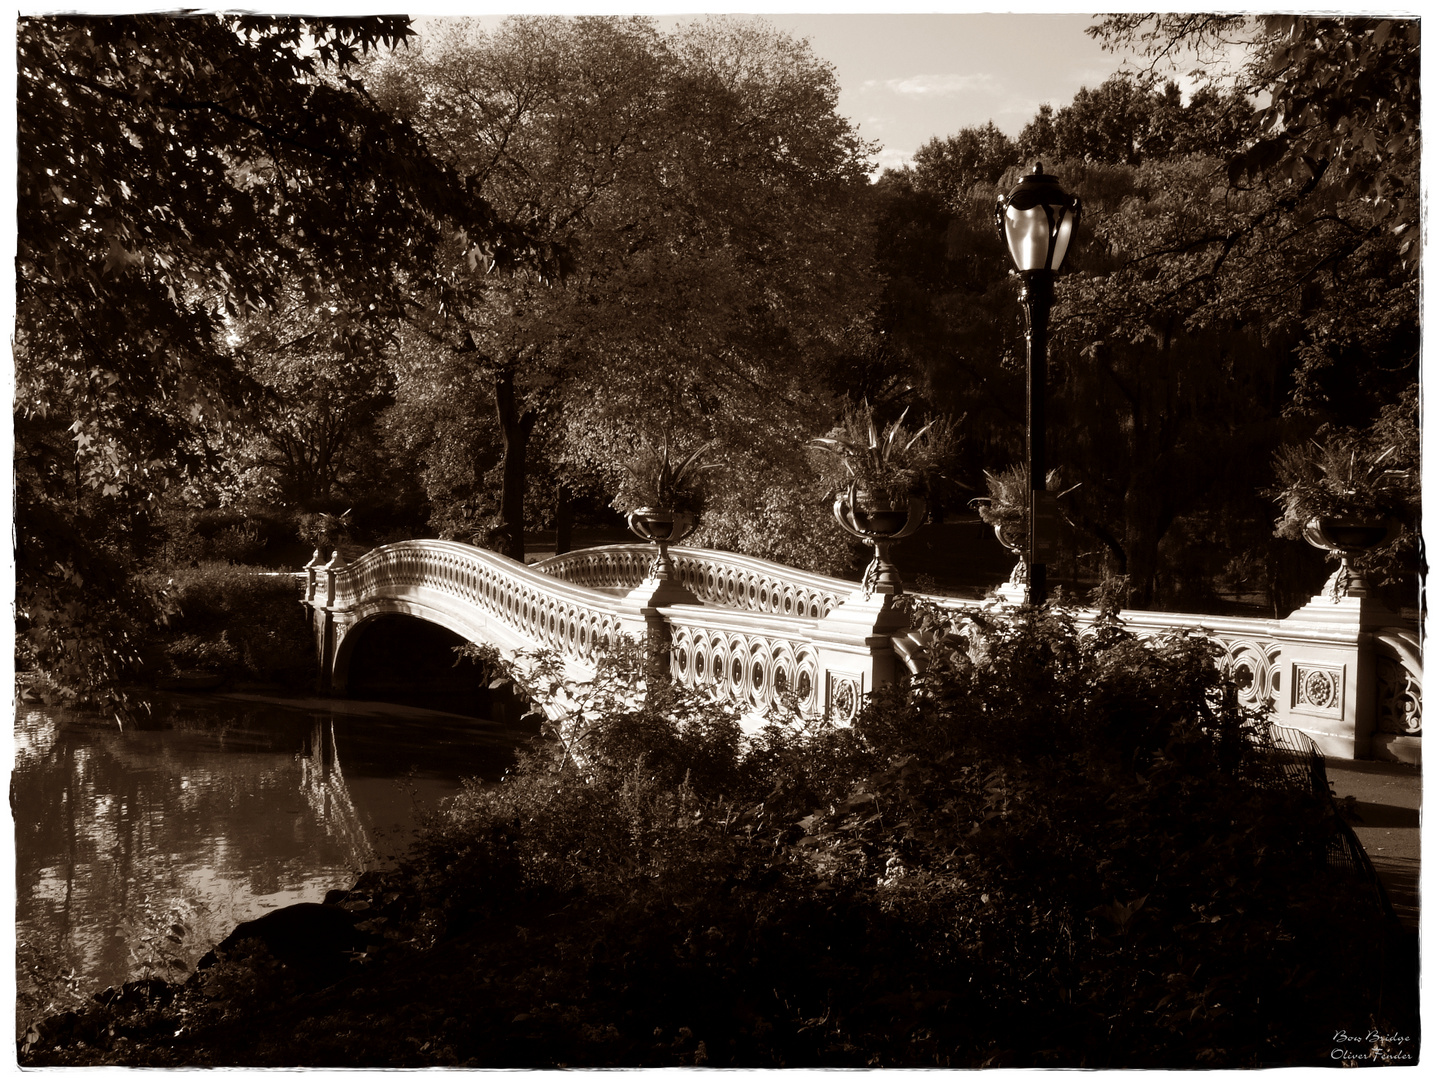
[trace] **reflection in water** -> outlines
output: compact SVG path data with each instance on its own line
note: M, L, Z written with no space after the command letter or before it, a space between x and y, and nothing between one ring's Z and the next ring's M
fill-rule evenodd
M156 730L117 730L113 722L56 708L18 706L11 797L15 826L17 938L76 968L90 991L133 977L148 966L190 966L237 923L293 902L320 900L328 889L347 886L358 872L402 851L419 814L455 791L464 775L496 779L511 759L516 737L483 720L396 706L256 697L157 695L153 703Z
M346 786L336 752L333 719L316 715L309 735L299 756L301 787L316 818L323 823L330 836L345 850L352 865L368 866L373 864L375 857L374 847Z

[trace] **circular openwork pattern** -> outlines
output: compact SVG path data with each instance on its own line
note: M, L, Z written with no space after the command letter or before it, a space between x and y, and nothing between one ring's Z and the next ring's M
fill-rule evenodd
M817 671L817 657L810 644L770 639L759 634L745 634L679 624L673 631L671 671L675 679L690 687L708 687L720 697L743 708L766 712L780 696L797 689L797 704L803 712L812 712L818 705L812 693Z
M615 596L596 594L590 602L555 581L611 590L635 587L647 574L652 552L646 544L574 552L537 566L548 579L477 550L446 542L407 541L374 550L348 566L310 567L304 594L313 605L351 608L374 597L404 599L408 590L430 590L481 610L493 623L505 625L536 645L580 658L612 645L624 625ZM803 640L807 631L798 625L781 632L684 625L680 615L672 619L674 677L690 685L707 685L742 709L765 710L793 694L809 714L828 707L838 719L854 715L859 702L854 684L833 679L834 700L825 702L815 652ZM742 557L692 551L673 553L678 580L704 602L807 620L827 616L849 593L838 581L827 589L820 578ZM1280 638L1249 625L1223 634L1224 663L1244 704L1256 706L1273 699L1281 691ZM1415 661L1380 655L1376 693L1379 729L1385 732L1414 735L1422 728L1419 649ZM1293 703L1319 710L1339 710L1344 692L1339 671L1297 665L1295 686L1287 690ZM1190 617L1174 616L1172 626L1192 628ZM1162 631L1155 622L1147 633Z
M366 554L344 573L336 574L336 602L352 607L357 600L385 589L391 597L396 589L430 589L465 601L540 644L571 656L587 656L596 649L609 647L620 626L615 615L598 603L588 606L549 592L542 585L489 561L490 557L475 549L472 554L456 545L445 544L436 551L431 542L413 541L387 546ZM634 560L629 556L617 559L590 560L577 566L579 576L602 577Z
M1226 672L1236 683L1239 702L1250 707L1257 707L1271 701L1277 692L1278 671L1275 662L1275 646L1266 646L1254 641L1243 639L1231 643L1227 648L1223 663Z
M1299 701L1316 708L1327 709L1336 707L1338 690L1337 682L1332 673L1321 669L1312 668L1301 671Z

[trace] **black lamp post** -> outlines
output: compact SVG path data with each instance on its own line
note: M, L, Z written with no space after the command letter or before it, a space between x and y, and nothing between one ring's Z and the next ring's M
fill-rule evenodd
M1022 300L1027 319L1027 435L1026 460L1029 480L1027 546L1028 602L1035 605L1046 600L1045 550L1039 545L1039 529L1050 528L1050 514L1046 513L1045 402L1047 331L1055 279L1076 232L1081 209L1079 197L1065 193L1054 176L1044 173L1039 162L1033 173L1023 177L1010 193L997 199L996 226L1023 278Z

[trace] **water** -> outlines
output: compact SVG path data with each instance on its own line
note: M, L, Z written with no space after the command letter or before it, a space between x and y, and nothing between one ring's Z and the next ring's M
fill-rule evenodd
M144 730L57 708L18 705L11 799L15 828L17 956L23 970L38 964L43 973L73 969L75 989L89 992L158 970L179 976L238 923L294 902L322 900L327 890L348 886L360 871L385 864L407 847L420 814L456 791L463 776L496 779L512 760L514 747L526 736L487 720L391 704L233 695L155 695Z

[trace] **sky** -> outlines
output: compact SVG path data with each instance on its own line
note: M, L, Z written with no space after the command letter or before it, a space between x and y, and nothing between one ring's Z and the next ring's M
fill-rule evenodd
M860 135L883 145L876 159L881 168L908 164L917 148L934 136L943 137L990 121L1010 136L1016 137L1045 101L1060 109L1084 86L1095 88L1121 66L1122 58L1106 51L1083 31L1094 21L1090 15L1068 14L765 14L775 26L808 40L815 54L834 65L841 85L838 112L858 125Z

